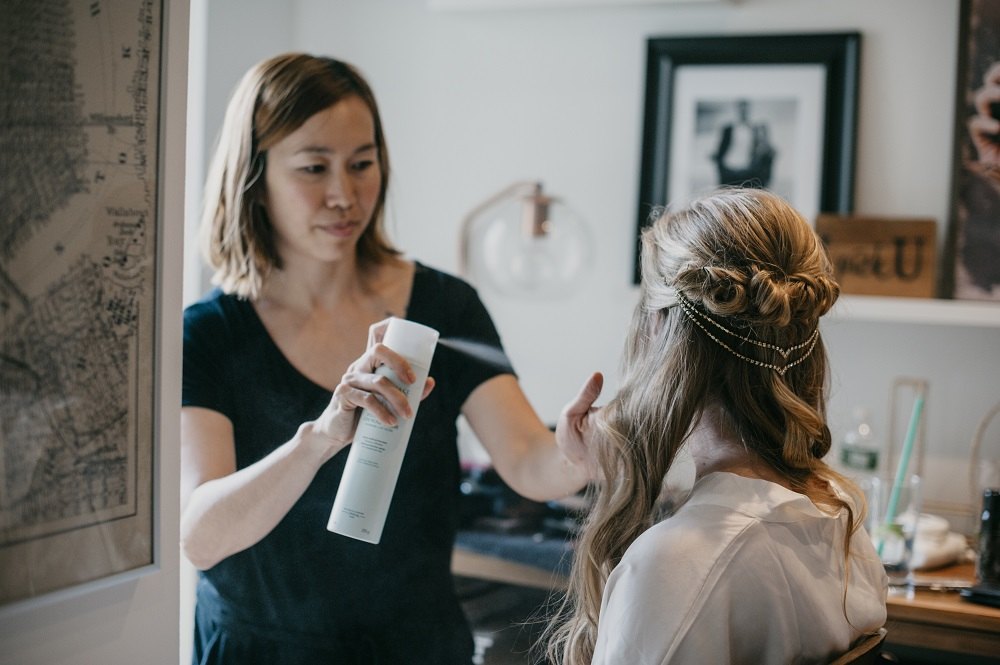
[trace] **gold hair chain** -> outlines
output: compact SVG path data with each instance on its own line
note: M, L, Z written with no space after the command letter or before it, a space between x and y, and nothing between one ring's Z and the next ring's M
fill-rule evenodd
M706 314L699 311L692 302L685 297L681 292L677 291L677 296L683 310L690 320L696 325L712 340L736 357L748 363L777 371L782 378L788 370L802 362L811 354L818 340L819 332L818 326L804 342L787 347L783 347L744 336L724 326ZM761 361L744 355L738 352L717 337L702 324L702 320L706 321L725 333L743 341L760 347L777 351L786 362L783 366ZM787 362L788 358L793 352L803 348L807 348L803 354L791 362Z

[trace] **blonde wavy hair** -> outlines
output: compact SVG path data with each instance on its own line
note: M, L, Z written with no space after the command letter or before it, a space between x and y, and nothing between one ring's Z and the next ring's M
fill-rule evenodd
M595 452L599 473L592 508L579 536L568 592L543 639L550 661L567 665L582 665L592 660L602 595L608 577L633 541L663 516L658 497L665 477L681 445L708 406L721 412L725 427L814 504L833 514L846 509L850 526L844 540L845 563L851 536L864 518L833 487L845 488L863 514L864 501L856 487L821 461L832 445L824 408L828 362L821 337L805 350L821 316L830 310L840 293L824 248L809 224L780 196L757 189L725 189L696 200L685 209L663 214L642 233L641 294L626 341L621 388L600 414ZM702 315L739 334L727 337L725 349L681 307L678 292ZM794 365L771 347L754 344L752 340L783 348L799 346Z
M302 53L287 53L263 60L246 72L231 96L206 181L201 227L203 255L214 270L212 281L225 292L252 299L257 297L264 281L272 269L282 269L281 259L275 248L274 232L265 204L265 171L268 149L297 129L315 114L349 97L358 97L368 107L374 122L377 156L381 172L381 187L371 220L358 242L357 253L362 268L377 264L400 253L389 242L384 230L383 214L390 169L382 122L374 95L368 83L356 68L339 60Z

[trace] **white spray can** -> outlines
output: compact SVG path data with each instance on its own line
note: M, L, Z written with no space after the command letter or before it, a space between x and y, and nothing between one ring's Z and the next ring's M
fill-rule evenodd
M417 379L408 385L401 381L387 365L377 368L376 373L386 376L406 394L413 414L411 418L397 417L397 425L387 426L365 408L362 412L327 526L329 531L375 544L379 543L387 514L439 335L437 331L429 327L403 319L391 318L382 343L408 360Z

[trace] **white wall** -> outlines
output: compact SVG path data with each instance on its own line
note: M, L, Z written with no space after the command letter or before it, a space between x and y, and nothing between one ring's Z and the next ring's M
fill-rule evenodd
M156 569L126 581L106 581L43 597L4 611L0 621L0 665L120 665L177 663L178 651L176 623L179 612L177 592L179 573L178 529L179 521L179 415L181 364L181 294L176 285L180 283L184 249L183 240L184 159L188 10L187 0L166 3L164 40L168 45L165 61L164 113L161 127L164 137L161 154L161 193L159 250L161 271L158 281L157 395L154 478L156 483L154 533L157 563Z
M196 246L202 189L208 157L213 147L231 90L247 68L256 61L291 48L291 11L285 4L262 0L223 1L213 0L191 0L190 65L188 87L187 168L189 185L185 207L188 250L184 270L184 305L188 304L200 296L209 276Z

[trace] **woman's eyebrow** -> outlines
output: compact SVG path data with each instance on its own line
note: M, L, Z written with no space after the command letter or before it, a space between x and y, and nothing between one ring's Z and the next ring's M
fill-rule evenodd
M326 146L320 145L307 145L295 151L295 154L331 154L335 152L334 150ZM361 146L354 150L352 154L356 154L376 149L376 145L373 143L369 143Z

